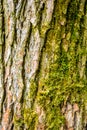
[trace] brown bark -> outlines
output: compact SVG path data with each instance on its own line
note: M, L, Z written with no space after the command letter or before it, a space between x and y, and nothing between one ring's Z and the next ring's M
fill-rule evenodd
M86 82L83 86L83 81L85 82L87 78L87 30L87 4L86 0L49 0L0 0L0 130L59 130L87 130L87 103ZM53 100L51 94L57 95L60 89L61 93L64 88L65 90L65 97L63 101L56 106L55 100L60 101L60 97L53 96ZM65 117L65 123L59 123L59 121L60 115ZM50 118L50 112L55 109L54 115L54 119ZM59 66L57 67L56 74L60 74L55 78L55 66ZM57 120L56 125L58 122L61 126L55 125L54 120ZM59 61L55 64L56 59L61 59L61 64ZM52 85L52 90L48 89L50 88L51 81L53 81ZM56 116L57 111L61 113L57 118ZM78 101L78 96L80 96L79 99L81 101ZM68 58L68 62L64 61ZM83 90L82 95L77 93L81 93ZM66 76L68 72L68 79ZM51 104L53 108L51 110ZM67 67L67 63L68 65L68 70ZM59 80L63 78L63 80ZM76 86L76 90L74 89ZM47 108L49 105L49 109ZM51 77L51 79L48 78Z

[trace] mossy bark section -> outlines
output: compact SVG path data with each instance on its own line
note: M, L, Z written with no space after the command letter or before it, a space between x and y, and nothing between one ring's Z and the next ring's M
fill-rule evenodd
M87 126L87 115L86 117L87 109L87 26L87 4L86 0L41 0L19 0L3 0L5 1L0 0L0 93L1 91L0 100L0 129L3 130L66 130L85 130Z

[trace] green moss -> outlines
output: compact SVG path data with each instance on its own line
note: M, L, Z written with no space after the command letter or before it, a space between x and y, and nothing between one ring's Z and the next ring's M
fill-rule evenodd
M31 107L33 107L34 102L37 94L38 87L36 81L32 80L30 83L30 91L29 95L28 95L31 103Z
M21 118L16 115L14 117L14 123L15 129L21 128L20 129L24 127L24 125L26 129L29 130L34 130L35 128L36 121L37 119L37 115L34 110L33 110L29 108L23 108L22 111L22 117Z
M79 8L78 10L79 5L77 1L78 0L75 0L70 3L70 7L68 7L67 15L66 17L67 21L66 26L63 26L63 27L58 23L59 19L59 15L61 15L62 18L61 10L59 10L58 4L57 6L54 13L55 19L53 19L52 24L54 30L51 30L47 38L46 46L49 45L50 45L49 52L48 50L49 57L49 61L51 56L52 56L52 59L49 64L48 78L46 75L46 79L44 76L42 80L41 78L40 90L38 94L38 103L43 107L46 114L46 130L60 130L60 127L65 123L65 119L61 111L62 106L63 108L64 102L70 102L71 104L78 103L80 107L87 102L87 83L86 78L80 76L79 64L80 60L82 63L82 58L85 54L86 56L86 49L82 46L85 46L82 44L84 44L82 40L83 38L83 34L81 35L79 31L80 29L80 20L78 16L78 14ZM64 38L68 43L69 45L67 53L62 46L65 46L62 39L61 34L63 32L62 36L64 33L64 27L65 29L65 34L67 34ZM46 48L46 52L47 54L47 49L49 48ZM54 40L54 44L53 46L53 42ZM54 57L53 55L54 53Z
M23 104L21 113L21 117L19 117L16 115L14 115L14 123L16 130L18 127L23 128L24 127L28 130L34 130L35 129L35 125L37 121L37 116L38 118L36 111L34 109L34 101L36 96L37 88L36 82L33 80L31 81L30 82L30 89L27 99L29 100L25 100ZM25 105L28 103L27 102L31 105L29 106Z
M43 90L39 92L38 99L39 104L42 105L42 106L46 112L46 122L47 130L58 130L64 123L64 118L61 112L61 109L65 101L66 103L68 99L71 104L76 103L77 103L81 104L82 102L81 98L82 100L83 98L84 102L87 96L86 94L87 88L87 84L86 80L82 79L80 79L77 71L72 69L73 66L68 66L70 65L68 60L67 53L63 52L63 54L61 54L60 58L56 60L53 64L50 65L50 70L49 75L47 79L43 80L43 84L44 88ZM85 97L83 96L85 93Z
M24 123L26 128L30 130L34 130L35 128L36 121L37 119L37 115L34 110L28 109L24 109Z
M23 123L23 118L21 118L16 115L15 114L13 119L14 123L14 126L16 130L18 130L18 127L22 128L24 121Z

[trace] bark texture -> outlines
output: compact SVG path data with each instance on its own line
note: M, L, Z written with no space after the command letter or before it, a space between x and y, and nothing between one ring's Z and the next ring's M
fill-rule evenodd
M87 0L0 0L0 130L87 130Z

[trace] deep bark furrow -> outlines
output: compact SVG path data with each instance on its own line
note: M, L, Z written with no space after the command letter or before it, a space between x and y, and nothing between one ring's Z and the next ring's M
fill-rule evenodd
M6 92L4 97L5 97L3 104L3 112L2 123L3 129L8 129L11 121L13 119L8 117L10 116L11 118L12 112L12 105L11 107L12 101L12 93L10 89L11 85L12 85L12 81L11 68L11 57L12 59L11 54L12 54L11 50L13 49L11 49L14 39L14 35L15 21L14 16L15 18L14 13L14 5L13 1L5 1L4 0L3 6L4 4L3 8L4 8L5 26L4 24L5 28L5 50L4 55L5 71L4 88ZM8 12L8 16L6 15ZM9 3L9 2L10 2L10 6ZM10 7L11 5L11 9Z
M20 18L20 13L21 15L22 6L25 4L22 4L26 2L22 0L19 0L17 4L16 5L16 17L19 18Z
M4 36L3 23L3 7L2 0L0 0L0 93L1 91L0 98L0 126L1 124L2 112L2 108L4 93L4 89L3 85L4 79L3 81L4 74L4 70L3 57L3 52L4 40Z

